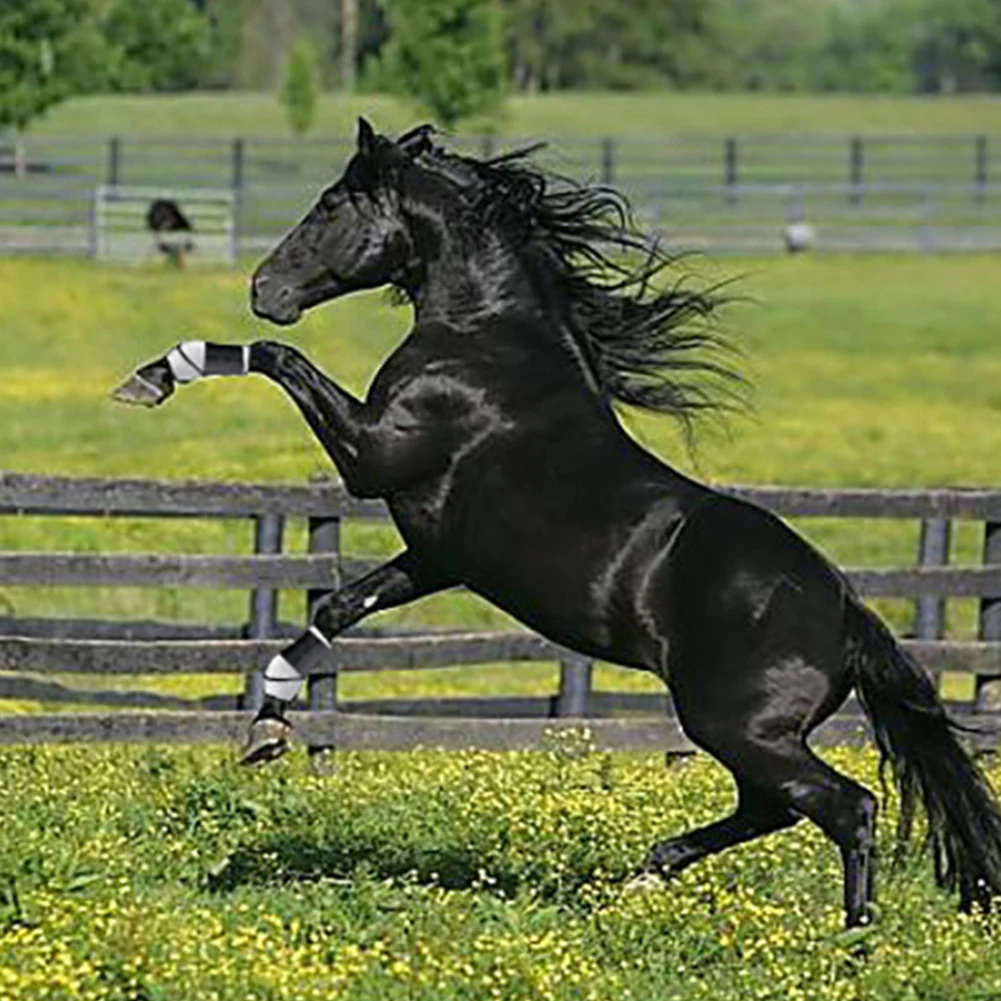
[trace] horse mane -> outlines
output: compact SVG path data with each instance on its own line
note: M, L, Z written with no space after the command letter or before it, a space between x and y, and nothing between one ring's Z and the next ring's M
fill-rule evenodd
M581 182L550 172L531 160L541 144L485 159L451 153L431 143L432 127L422 126L402 136L397 145L421 162L436 168L463 188L472 220L480 233L488 225L509 238L512 247L530 248L545 270L543 278L566 326L580 346L605 397L678 418L690 436L694 419L706 412L741 408L746 382L731 362L739 354L718 320L719 308L733 298L725 294L725 283L700 288L680 269L680 260L637 231L627 197L605 185Z

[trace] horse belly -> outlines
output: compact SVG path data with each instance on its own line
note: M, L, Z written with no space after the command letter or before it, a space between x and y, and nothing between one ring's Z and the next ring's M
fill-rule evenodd
M651 563L662 558L665 539L669 538L674 522L660 512L648 510L626 519L597 519L583 523L567 514L540 519L536 524L511 526L496 518L484 524L461 544L461 579L471 589L548 638L590 655L628 666L659 669L659 642L651 636L641 614L643 586Z

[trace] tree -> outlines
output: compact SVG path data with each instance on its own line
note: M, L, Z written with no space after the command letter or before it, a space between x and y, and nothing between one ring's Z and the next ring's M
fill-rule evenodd
M388 0L387 11L390 34L382 62L382 79L394 90L417 99L437 121L447 127L466 117L494 110L502 101L505 73L500 12L495 0Z
M315 118L318 93L318 72L314 50L307 38L301 37L293 46L288 62L281 98L286 110L287 119L292 130L297 135L302 135L311 127Z
M920 13L915 50L915 70L919 90L944 92L998 89L1001 85L1001 3L997 0L926 0Z
M95 39L89 28L90 0L18 0L18 3L0 3L0 127L24 128L29 121L78 88L81 64L86 61L86 52Z
M114 90L137 91L159 90L172 91L197 88L210 62L211 27L208 18L188 0L105 0L106 9L100 22L107 45L107 86Z

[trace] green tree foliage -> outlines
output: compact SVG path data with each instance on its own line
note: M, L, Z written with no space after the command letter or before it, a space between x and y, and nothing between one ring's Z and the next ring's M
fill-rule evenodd
M917 24L915 51L915 66L918 88L923 91L945 92L1001 89L1001 0L927 0Z
M1001 0L502 0L506 48L513 86L522 90L658 86L777 91L933 91L1001 89Z
M319 83L315 52L309 40L303 37L296 41L289 56L281 98L291 130L297 135L302 135L309 130L315 120Z
M23 128L30 120L67 95L79 89L82 68L91 62L92 49L99 43L88 22L90 0L7 0L0 4L0 127Z
M107 86L114 90L137 91L159 90L173 91L198 87L209 62L210 28L208 19L188 0L110 0L100 20L108 49Z
M501 13L495 0L388 0L386 10L390 34L381 62L381 79L396 91L416 99L439 123L449 126L464 118L494 110L502 100L505 75Z
M510 0L503 0L505 43L513 81L517 88L530 91L575 88L628 88L669 84L680 87L713 85L718 75L715 63L720 0Z

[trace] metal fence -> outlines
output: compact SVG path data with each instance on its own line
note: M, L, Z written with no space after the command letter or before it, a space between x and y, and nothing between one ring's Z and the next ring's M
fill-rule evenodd
M782 250L788 222L808 222L819 250L1001 250L1001 137L983 135L932 137L681 136L590 138L554 136L540 156L555 170L571 176L614 184L631 198L641 223L660 232L667 245L681 249L768 252ZM349 139L267 139L43 137L0 141L0 253L55 253L88 255L96 245L95 193L100 185L152 188L167 194L185 188L227 189L235 196L234 238L238 254L259 254L296 220L341 168L352 147ZM459 148L483 154L526 144L472 137L455 141Z

